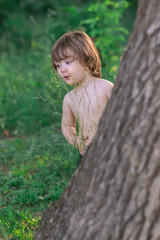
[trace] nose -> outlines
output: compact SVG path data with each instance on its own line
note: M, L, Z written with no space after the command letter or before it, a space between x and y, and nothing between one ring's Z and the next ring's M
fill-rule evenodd
M62 74L64 72L66 72L66 68L62 65L61 70Z

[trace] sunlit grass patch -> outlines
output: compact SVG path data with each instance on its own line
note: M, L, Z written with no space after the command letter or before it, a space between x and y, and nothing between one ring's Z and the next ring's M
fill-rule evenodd
M3 208L0 212L0 233L1 237L5 237L5 239L33 239L33 235L38 227L39 221L40 223L41 213L37 214L32 213L28 210L30 209L24 209L18 210L12 207L13 206L9 206L5 208Z

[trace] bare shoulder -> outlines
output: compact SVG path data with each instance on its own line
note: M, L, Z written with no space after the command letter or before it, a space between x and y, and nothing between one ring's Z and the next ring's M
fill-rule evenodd
M110 98L112 91L112 90L114 86L114 84L108 80L104 79L97 78L99 79L97 79L98 85L100 88L104 93L107 97L108 98Z
M70 102L72 97L73 97L73 91L74 89L70 91L64 96L63 102L69 103Z
M70 101L71 95L70 97L71 93L69 91L64 97L63 101L63 105L66 106L66 105L70 106L70 102L72 101Z
M109 87L113 88L114 84L108 80L104 79L97 78L99 79L97 79L101 85L105 87L108 87L111 88Z

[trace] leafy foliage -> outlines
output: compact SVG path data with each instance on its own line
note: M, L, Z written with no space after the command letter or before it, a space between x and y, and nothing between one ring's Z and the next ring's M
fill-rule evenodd
M128 32L125 28L121 26L120 21L122 17L122 14L128 6L128 2L124 0L120 1L115 1L115 2L108 0L104 0L106 1L94 3L87 8L88 15L87 19L82 21L82 23L86 28L86 29L89 34L95 41L96 46L99 50L101 55L102 65L105 75L107 76L113 81L117 72L119 61L120 56L125 45Z

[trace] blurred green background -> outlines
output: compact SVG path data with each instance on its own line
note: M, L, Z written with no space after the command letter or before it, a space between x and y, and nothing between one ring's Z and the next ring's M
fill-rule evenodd
M33 236L38 226L42 211L53 201L58 200L61 193L68 182L71 178L77 166L77 161L78 153L66 143L61 133L60 127L61 115L61 107L63 98L69 88L53 73L50 54L54 42L63 34L68 31L77 29L85 31L94 41L99 51L101 57L103 78L108 79L114 83L122 53L126 45L135 20L137 5L137 0L75 0L0 0L0 239L33 239Z

